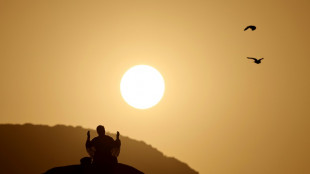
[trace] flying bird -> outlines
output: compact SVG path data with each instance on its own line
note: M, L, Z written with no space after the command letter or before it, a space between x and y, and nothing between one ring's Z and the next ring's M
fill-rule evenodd
M252 25L247 26L244 30L245 31L249 29L250 28L253 32L256 28L256 26Z
M249 59L253 59L254 61L254 63L259 64L261 63L261 59L262 60L265 58L255 59L257 58L247 57Z

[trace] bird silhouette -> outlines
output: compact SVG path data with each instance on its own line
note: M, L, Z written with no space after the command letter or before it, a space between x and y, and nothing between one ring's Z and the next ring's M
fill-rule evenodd
M257 58L247 57L249 59L253 59L254 61L254 63L259 64L261 63L261 59L262 60L265 58L255 59Z
M256 26L252 25L247 26L244 30L245 31L249 29L250 28L253 32L256 28Z

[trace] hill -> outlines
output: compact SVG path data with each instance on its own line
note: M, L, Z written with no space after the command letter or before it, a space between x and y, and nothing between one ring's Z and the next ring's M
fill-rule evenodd
M87 156L85 149L86 130L81 127L77 127L58 125L52 127L41 125L23 124L25 125L0 124L0 135L1 139L0 148L0 173L7 174L37 174L42 173L53 167L79 164L79 160L83 157ZM142 171L147 174L199 174L186 164L174 158L168 157L151 146L141 141L137 141L124 136L120 136L122 143L121 152L119 158L119 162L130 165ZM91 132L92 137L96 135L96 133L93 129ZM115 134L106 133L114 138L115 138Z

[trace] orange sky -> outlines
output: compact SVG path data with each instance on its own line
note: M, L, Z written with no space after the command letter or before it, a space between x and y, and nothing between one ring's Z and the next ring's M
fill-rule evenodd
M99 124L103 124L110 133L119 130L121 134L150 144L169 156L173 156L186 163L203 174L275 174L309 173L310 152L309 123L310 84L309 51L310 4L308 0L284 1L267 0L253 1L228 1L199 1L195 0L161 1L142 0L126 1L82 1L78 0L14 1L0 0L0 123L19 123L80 125L84 127L94 129ZM163 99L157 106L147 110L138 110L127 105L121 96L119 86L122 75L131 67L139 64L147 64L159 70L165 79L166 89ZM254 64L247 57L265 57L261 65ZM251 24L256 25L258 30L244 32L243 28Z

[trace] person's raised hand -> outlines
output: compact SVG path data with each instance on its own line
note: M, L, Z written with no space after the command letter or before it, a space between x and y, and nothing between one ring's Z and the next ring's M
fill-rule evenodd
M119 139L119 135L120 135L118 130L117 133L117 139Z
M87 132L87 137L90 138L90 131Z

